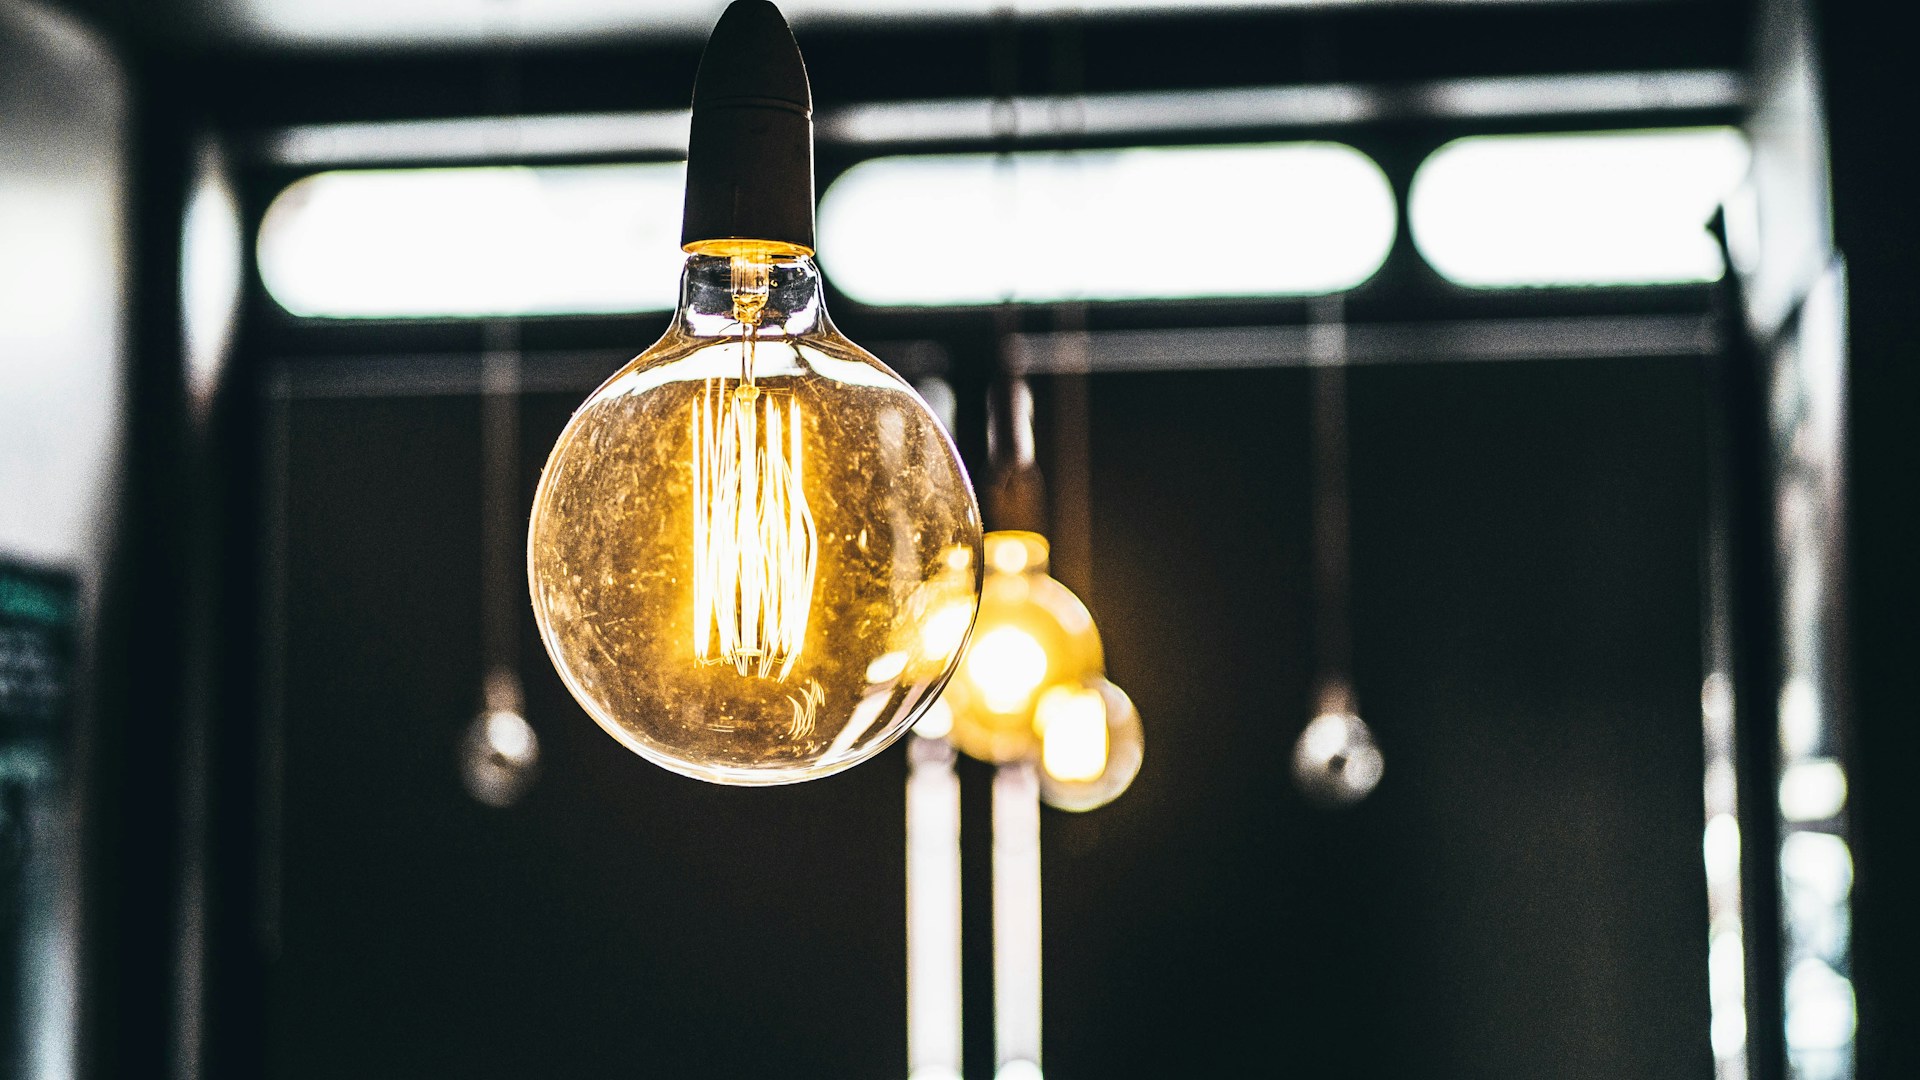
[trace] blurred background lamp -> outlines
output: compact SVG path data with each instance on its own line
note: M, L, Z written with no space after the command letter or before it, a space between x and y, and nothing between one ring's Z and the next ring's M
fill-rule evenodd
M1787 766L1780 780L1778 796L1781 815L1786 821L1798 823L1822 821L1838 816L1847 802L1848 788L1845 771L1838 761L1828 758L1817 758L1795 762Z
M1106 708L1097 690L1075 686L1055 686L1043 693L1036 706L1035 723L1041 737L1043 767L1048 774L1062 781L1082 782L1096 778L1104 771L1109 751Z
M1384 762L1368 728L1359 717L1348 713L1322 713L1306 726L1296 743L1293 760L1294 775L1302 792L1316 801L1330 805L1344 805L1357 802L1373 791L1381 779Z
M499 710L484 712L469 725L460 746L461 774L466 790L478 802L497 808L509 806L523 796L536 777L540 753L537 736L526 720L516 711Z
M984 546L987 571L982 585L979 615L957 673L943 694L952 716L950 738L960 750L980 760L1000 764L1033 758L1039 751L1036 711L1049 686L1071 687L1104 669L1101 640L1089 611L1071 591L1048 575L1049 542L1036 532L998 531L986 534Z
M1092 677L1077 685L1056 685L1042 694L1036 710L1036 722L1041 742L1040 792L1043 803L1060 810L1085 811L1105 805L1126 791L1141 768L1144 751L1144 732L1137 709L1120 688L1104 678Z

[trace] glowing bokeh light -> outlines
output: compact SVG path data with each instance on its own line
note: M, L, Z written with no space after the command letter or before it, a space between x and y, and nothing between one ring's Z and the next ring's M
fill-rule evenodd
M1706 231L1708 220L1746 173L1748 150L1744 138L1732 127L1555 135L1476 136L1457 140L1436 151L1417 171L1408 200L1413 238L1422 255L1441 275L1458 284L1476 287L1574 286L1706 282L1720 279L1725 265L1717 241Z
M1326 294L1366 282L1385 260L1396 231L1395 199L1386 177L1371 159L1344 144L1314 142L1288 144L886 157L857 164L828 189L819 208L824 270L852 299L875 305L935 306L1025 302ZM939 253L901 273L901 250ZM1031 257L1007 258L1008 251L1033 252Z
M670 163L537 168L495 167L340 171L320 173L297 181L273 200L259 229L259 268L270 295L295 315L332 318L461 317L670 310L676 304L683 255L679 246L685 167Z

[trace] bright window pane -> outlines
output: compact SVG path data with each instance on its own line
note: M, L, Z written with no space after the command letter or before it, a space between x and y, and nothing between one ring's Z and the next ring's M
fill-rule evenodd
M1731 127L1589 134L1470 137L1446 144L1421 165L1412 186L1409 211L1414 241L1428 262L1443 276L1459 284L1478 287L1618 285L1717 281L1724 271L1723 257L1706 227L1713 211L1744 177L1748 154L1744 138Z
M634 312L672 309L684 257L678 248L685 168L677 163L536 168L516 167L343 171L317 174L294 183L273 202L261 226L258 249L261 272L269 293L294 314L335 318L426 317Z
M1327 142L1248 146L921 156L876 159L857 166L830 187L820 209L820 245L824 266L835 284L856 300L875 305L962 305L1017 301L1099 300L1321 294L1356 287L1379 269L1396 228L1394 198L1386 178L1370 159L1349 147Z

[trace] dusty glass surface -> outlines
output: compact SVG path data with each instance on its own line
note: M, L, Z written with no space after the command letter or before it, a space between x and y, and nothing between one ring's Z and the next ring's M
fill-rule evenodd
M731 784L785 784L838 772L882 750L936 699L956 663L979 601L981 526L971 487L947 434L908 384L834 329L821 307L818 271L807 256L750 252L689 257L677 320L661 341L619 371L580 407L559 438L539 484L529 536L529 584L544 643L569 688L600 725L636 753L678 773Z

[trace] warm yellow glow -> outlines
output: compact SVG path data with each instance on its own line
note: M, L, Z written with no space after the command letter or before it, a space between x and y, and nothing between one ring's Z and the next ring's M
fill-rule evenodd
M952 711L943 698L934 701L915 724L914 731L920 736L933 739L946 738L952 729Z
M694 419L693 512L695 652L704 663L719 660L732 664L738 673L785 679L804 643L818 556L817 530L804 493L801 420L797 401L788 400L785 410L746 380L727 390L725 379L712 379L695 405Z
M989 630L976 639L963 662L964 676L980 693L987 707L995 712L1010 713L1022 711L1029 706L1033 694L1045 680L1049 665L1046 650L1033 636L1016 627L1004 626Z
M1046 540L1035 533L1016 531L1003 531L991 534L986 542L986 555L989 568L996 573L1016 575L1031 571L1044 572L1047 568L1049 548Z
M1084 605L1070 591L1047 574L1049 548L1044 537L1032 532L996 531L984 537L984 576L978 615L958 673L943 696L953 713L952 741L961 751L979 759L997 763L1036 758L1041 752L1034 708L1041 689L1052 684L1072 685L1103 670L1103 656L1098 633Z
M1041 697L1035 721L1040 733L1041 793L1044 803L1057 809L1083 813L1107 804L1127 790L1141 769L1144 753L1144 734L1138 712L1125 693L1104 677L1094 676L1051 688Z
M739 674L786 679L804 644L818 555L818 533L804 493L803 426L797 399L781 402L755 385L754 338L770 289L771 261L764 253L736 254L730 261L734 315L748 330L740 380L729 389L726 378L707 379L693 411L694 653L704 662L729 662Z
M596 722L635 753L685 775L730 784L782 784L828 775L872 756L921 716L956 669L972 619L983 560L976 503L951 441L910 386L835 331L821 309L818 272L806 259L751 252L688 259L681 309L664 337L596 390L568 422L541 477L528 532L528 580L542 639L567 688Z
M1068 782L1088 782L1098 779L1106 768L1108 753L1108 726L1106 705L1098 690L1075 686L1054 686L1042 694L1035 708L1035 726L1041 737L1043 768L1052 779Z
M789 242L752 239L710 239L683 245L683 250L690 254L761 259L814 255L813 249Z
M975 604L971 599L966 601L949 603L935 611L923 626L921 646L923 655L929 658L942 659L952 656L963 644L973 621Z

